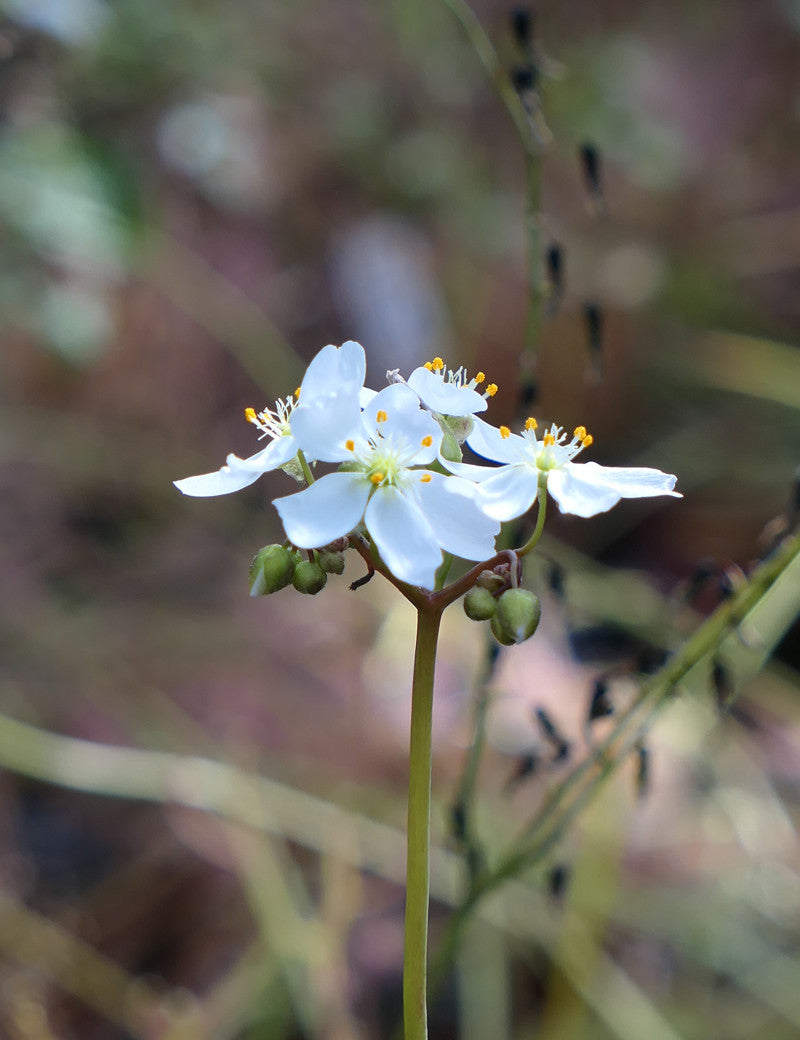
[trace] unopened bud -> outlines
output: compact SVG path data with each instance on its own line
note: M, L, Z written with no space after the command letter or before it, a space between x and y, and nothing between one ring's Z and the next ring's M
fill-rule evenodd
M318 555L318 562L323 571L330 574L342 575L345 564L343 552L335 551L321 551Z
M280 468L286 473L293 478L296 482L306 485L306 478L302 466L297 456L296 456Z
M292 580L295 567L295 559L292 553L286 548L276 543L263 548L257 553L252 562L249 571L250 597L272 594L287 586Z
M479 586L475 586L464 595L463 606L466 615L471 619L477 621L490 620L495 614L497 602L489 590Z
M336 552L337 553L343 552L350 547L349 537L344 536L320 548L320 551Z
M541 617L541 606L536 596L526 589L513 588L505 591L497 601L495 613L491 620L491 629L496 639L502 644L508 646L524 642L536 631Z
M295 566L292 582L297 591L304 594L315 595L325 587L327 580L327 575L318 562L311 560L302 560Z
M443 429L443 435L440 448L440 453L442 457L448 461L455 462L459 462L463 459L463 454L458 440L455 434L446 429Z
M439 424L445 436L452 435L459 446L463 445L469 435L473 432L474 426L474 418L470 415L460 416L440 415L438 417ZM445 457L452 461L460 461L461 455L456 458L450 459L446 454Z
M476 581L476 587L482 588L487 590L495 596L499 595L504 589L508 588L509 584L508 580L504 577L492 571L483 570Z

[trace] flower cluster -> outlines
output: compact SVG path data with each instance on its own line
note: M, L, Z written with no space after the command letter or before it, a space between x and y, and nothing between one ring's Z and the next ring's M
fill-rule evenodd
M439 357L417 369L405 381L395 374L392 384L377 392L365 388L366 360L362 346L350 340L340 347L326 346L311 362L295 394L260 412L247 408L245 416L270 443L246 460L230 454L221 470L176 481L175 486L187 496L211 496L229 493L250 485L263 473L281 468L308 485L302 491L274 500L290 543L298 549L318 549L354 533L368 539L389 571L401 581L431 591L443 552L475 562L492 558L500 523L529 511L544 483L563 511L589 517L612 507L621 498L674 494L675 477L650 468L623 469L572 461L593 439L579 426L571 439L556 425L537 438L537 422L530 417L519 435L490 425L476 415L498 390L492 382L481 392L485 379L483 372L470 379L462 368L449 371ZM447 447L455 429L474 452L500 466L478 466L455 460ZM316 463L332 463L336 468L315 479L311 467Z

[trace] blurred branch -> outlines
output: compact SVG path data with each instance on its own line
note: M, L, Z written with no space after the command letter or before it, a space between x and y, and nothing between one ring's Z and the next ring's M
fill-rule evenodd
M441 0L460 24L469 42L483 66L512 119L524 151L526 172L525 209L528 277L528 306L523 353L521 361L527 380L533 378L545 297L543 254L543 222L541 210L541 159L544 141L503 63L472 9L464 0Z
M537 813L503 857L475 883L448 925L432 970L431 992L435 991L458 948L461 931L478 903L503 882L520 875L549 853L582 810L627 758L651 724L656 714L674 694L676 688L701 661L709 656L728 634L750 614L800 556L800 535L794 535L761 564L732 598L720 606L650 680L643 684L637 697L620 716L608 736L552 790ZM792 592L794 610L785 613L784 628L789 627L800 608L800 583L795 583Z
M538 159L539 147L533 134L525 109L505 67L499 58L495 48L469 4L462 0L441 0L460 24L468 40L496 89L514 124L527 155L533 159Z
M152 1029L146 1026L147 1018L174 1019L174 1028L166 1028L161 1035L166 1040L195 1037L195 1032L187 1032L178 1020L179 1012L168 1008L169 999L158 993L147 983L129 975L115 963L49 919L25 907L5 893L0 895L0 948L5 956L25 965L33 966L88 1006L138 1040L152 1040Z
M142 261L142 274L166 297L183 310L207 332L224 345L253 380L274 396L286 396L300 381L304 367L300 358L259 306L234 284L218 273L196 253L169 235L151 230Z

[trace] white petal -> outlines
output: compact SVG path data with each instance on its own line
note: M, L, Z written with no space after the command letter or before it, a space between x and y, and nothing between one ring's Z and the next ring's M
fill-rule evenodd
M212 497L235 492L244 488L255 482L261 475L260 471L251 471L243 469L233 470L224 465L220 470L205 474L193 476L174 481L174 486L185 495L193 497Z
M459 417L486 410L487 405L483 396L469 387L460 387L453 383L449 382L425 367L421 367L414 370L408 378L407 385L412 388L426 406L434 411L444 415Z
M354 529L361 519L372 487L361 473L332 473L322 477L301 492L278 499L273 502L283 522L287 536L292 543L301 548L317 548L346 535Z
M365 407L364 411L365 419L372 427L376 424L378 412L385 412L390 418L394 417L395 421L419 415L425 415L420 406L418 397L407 385L395 383L390 385L379 391Z
M476 486L457 477L447 477L437 473L427 473L431 480L423 482L419 476L411 475L413 482L411 488L422 512L432 527L439 545L445 550L461 558L471 560L483 560L495 555L494 540L500 529L500 524L483 513L478 505Z
M549 491L557 501L562 512L588 517L608 510L622 498L652 497L662 495L683 497L673 489L677 477L654 469L638 467L633 468L605 467L593 462L585 463L568 463L560 469L551 472L548 484Z
M377 391L371 389L366 387L361 387L359 394L359 402L362 409L368 405L376 395Z
M442 561L442 555L433 530L413 500L405 495L395 486L385 486L377 489L370 500L364 517L367 528L385 564L399 580L428 589L433 589L436 571Z
M300 403L293 410L290 420L291 431L303 452L310 458L328 462L341 462L350 456L344 444L349 439L357 439L361 434L361 412L357 388L349 387L339 391L317 396L306 402L301 391Z
M483 466L467 463L456 462L446 459L439 454L439 461L441 465L453 474L464 478L469 481L478 482L483 482L500 470L495 466Z
M530 456L525 449L530 447L527 441L519 435L511 433L504 438L499 430L478 417L475 417L472 430L467 439L467 444L477 454L494 461L508 464L519 463Z
M560 469L550 471L548 479L548 491L557 502L561 512L586 517L590 517L608 510L620 500L620 493L612 487L604 487L596 482L584 479L581 474L581 468L591 464L568 464Z
M669 495L673 497L682 497L680 493L673 491L677 479L675 475L667 474L657 469L641 467L606 467L593 462L583 464L579 463L570 463L570 469L579 471L582 479L607 487L613 487L622 498L649 497L663 495Z
M259 474L280 468L293 459L297 455L298 447L296 439L290 435L284 435L273 440L261 451L254 455L244 459L231 454L227 459L227 464L231 469L255 472Z
M481 505L484 512L489 516L500 521L507 521L527 513L535 501L538 493L538 471L535 466L524 464L503 466L478 485Z
M366 370L366 360L363 347L353 341L347 341L340 347L330 344L317 353L308 366L301 385L300 401L311 401L318 395L325 395L344 388L354 386L359 390L363 384Z

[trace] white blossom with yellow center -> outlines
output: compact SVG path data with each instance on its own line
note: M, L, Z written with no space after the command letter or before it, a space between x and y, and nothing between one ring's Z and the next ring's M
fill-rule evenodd
M264 473L284 467L295 459L301 447L292 432L291 419L299 400L311 401L329 396L332 388L361 390L366 372L366 360L363 348L355 341L348 341L340 347L329 345L322 349L310 363L301 385L292 397L277 400L274 409L265 409L259 412L252 408L245 409L245 418L260 431L260 438L270 438L268 445L255 455L243 459L233 454L228 455L225 464L220 470L175 481L175 486L184 494L197 497L217 496L234 492L252 484ZM307 455L308 462L314 458Z
M436 459L443 433L431 413L421 408L417 394L404 384L394 384L377 393L361 411L358 394L351 389L333 391L328 397L306 402L303 394L291 417L292 432L305 451L320 461L342 464L339 471L322 476L303 491L274 501L289 540L300 548L318 548L352 532L362 523L389 570L402 581L432 590L443 550L471 561L491 558L499 525L479 508L474 482L424 469Z
M485 373L479 372L470 380L465 368L449 369L440 356L414 370L406 382L417 394L425 407L441 415L456 417L470 416L477 412L486 410L487 406L486 399L497 393L497 384L489 383L482 392L476 389L485 383Z
M481 505L488 515L501 522L524 515L537 499L540 477L546 474L548 490L559 506L561 512L587 517L606 511L622 499L665 495L681 497L674 489L676 477L656 469L637 467L606 467L593 462L581 463L572 460L594 441L583 426L576 427L571 438L562 428L554 424L539 437L537 420L529 418L520 434L514 434L507 426L496 428L475 417L473 429L466 442L476 454L502 465L492 469L440 459L443 465L453 473L479 482Z

